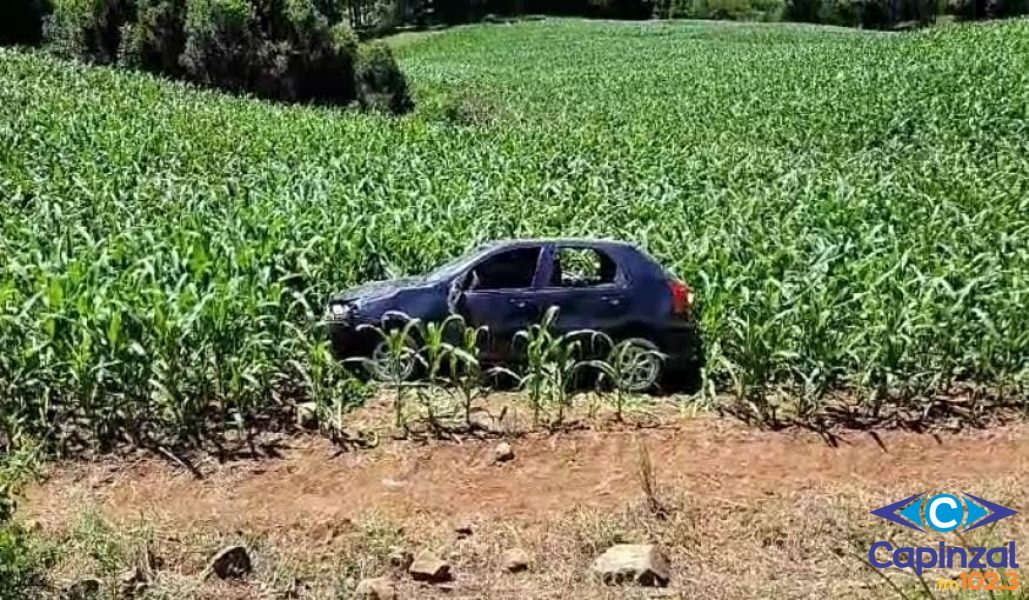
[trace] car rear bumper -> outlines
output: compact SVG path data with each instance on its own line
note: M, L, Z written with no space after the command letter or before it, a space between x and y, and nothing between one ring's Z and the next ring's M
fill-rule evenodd
M666 365L673 370L680 368L690 368L695 369L704 365L704 355L702 343L698 328L694 322L684 322L665 329L659 337L658 344L661 351L667 356Z

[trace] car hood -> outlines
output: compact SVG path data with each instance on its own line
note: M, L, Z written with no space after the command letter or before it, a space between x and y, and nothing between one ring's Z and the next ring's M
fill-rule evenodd
M332 297L333 302L371 301L390 296L402 290L420 286L424 284L424 278L413 277L399 279L376 281L367 283L356 287L350 288Z

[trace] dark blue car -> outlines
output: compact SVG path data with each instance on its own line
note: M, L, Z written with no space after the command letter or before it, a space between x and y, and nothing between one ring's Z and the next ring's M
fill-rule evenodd
M697 377L702 359L700 342L693 313L693 294L689 288L636 246L624 242L581 239L538 239L495 242L477 249L421 277L371 283L347 291L332 299L326 311L333 351L340 358L359 356L384 359L386 350L380 337L360 324L382 325L382 318L393 319L389 313L399 312L426 322L440 322L452 314L461 314L469 325L489 327L481 349L484 362L495 364L518 364L520 350L514 342L516 333L539 321L551 305L560 309L554 328L558 333L587 329L603 332L616 342L630 339L642 359L642 373L634 379L633 391L669 390Z

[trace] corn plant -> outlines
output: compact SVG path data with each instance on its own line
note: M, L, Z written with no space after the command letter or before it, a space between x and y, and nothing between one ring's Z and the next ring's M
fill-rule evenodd
M597 383L599 388L610 385L614 398L615 416L618 421L623 421L623 410L626 396L636 387L639 370L652 359L664 361L665 355L654 349L642 347L638 340L629 339L616 343L608 336L599 332L592 332L591 341L595 349L599 344L608 349L604 359L586 360L583 365L599 372Z
M420 326L421 322L402 313L388 312L382 318L379 326L364 323L357 328L362 332L373 332L384 344L384 354L372 358L364 357L357 357L347 360L364 366L372 376L382 380L393 392L394 428L406 434L408 430L405 405L407 394L413 383L409 381L413 365L421 361L413 334Z
M521 374L515 374L508 370L508 374L514 376L522 390L526 392L533 411L534 426L540 426L543 411L551 409L556 413L552 425L562 425L566 407L570 405L576 376L586 364L580 359L582 347L581 338L591 332L575 331L560 335L555 334L553 327L558 317L559 308L551 305L545 312L540 321L516 333L513 340L515 348L524 354L525 365Z
M545 313L541 321L531 325L526 329L516 333L513 343L523 343L525 364L522 374L508 373L518 381L518 387L526 393L532 409L534 426L539 426L541 414L547 401L547 386L549 374L553 369L549 359L551 351L558 341L550 329L557 317L558 309L551 306Z
M456 390L459 395L466 427L471 428L471 420L472 408L475 401L487 397L491 390L486 383L480 359L480 342L490 334L486 326L474 327L467 326L463 318L456 314L453 318L459 332L458 336L459 342L452 347L448 359L447 370L450 385Z
M451 325L461 318L453 315L441 322L429 322L419 327L420 336L423 341L418 356L425 368L425 372L421 383L415 388L419 399L425 411L428 424L434 431L439 432L439 424L436 412L436 404L439 398L448 394L447 383L447 369L455 349L446 337Z
M315 315L333 292L375 279L421 273L482 241L505 237L562 235L621 238L640 244L697 292L707 356L705 389L757 420L777 420L783 414L818 415L830 399L845 398L854 411L883 415L899 409L922 415L941 395L973 396L985 411L989 402L1025 404L1029 384L1029 146L1023 114L1029 92L1029 22L1016 20L891 36L795 27L671 23L643 30L631 23L569 21L453 30L403 46L397 57L425 107L471 85L500 117L456 128L422 113L399 119L275 105L190 89L130 72L93 68L7 48L0 50L0 420L4 445L43 436L75 449L133 440L187 445L224 435L248 435L312 392L328 397L337 375L317 363Z

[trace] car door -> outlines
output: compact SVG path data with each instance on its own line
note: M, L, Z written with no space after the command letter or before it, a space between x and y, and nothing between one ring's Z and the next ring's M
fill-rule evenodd
M595 330L617 338L625 329L632 313L630 282L626 271L617 261L616 257L600 248L587 245L569 244L555 244L544 253L545 260L540 270L542 281L536 292L537 303L543 311L550 306L557 306L559 311L555 329L560 333L582 330Z
M507 360L514 354L512 345L515 334L538 320L541 314L539 302L535 294L535 286L542 255L542 245L525 245L499 250L483 258L469 270L462 294L460 312L471 326L489 328L483 348L483 358L489 361Z

